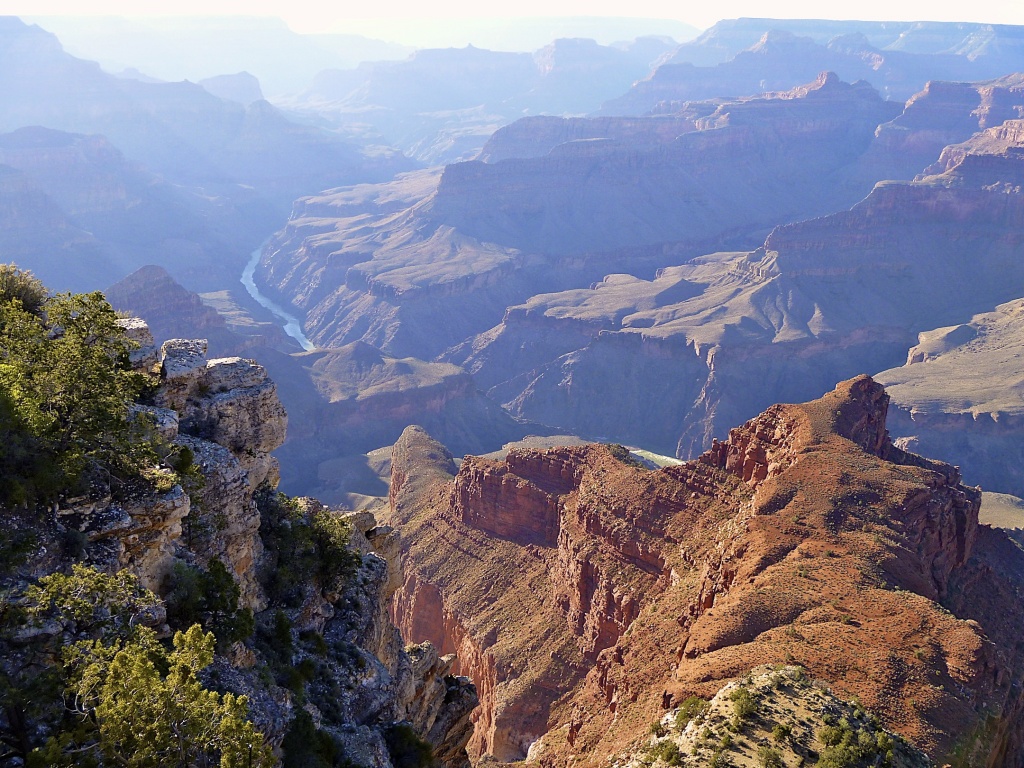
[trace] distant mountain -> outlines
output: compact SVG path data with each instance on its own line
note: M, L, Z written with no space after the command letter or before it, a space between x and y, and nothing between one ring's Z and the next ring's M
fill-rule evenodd
M878 380L886 383L893 400L889 421L890 432L901 446L959 462L974 481L986 489L998 489L1018 495L1024 493L1024 375L1020 362L1024 354L1024 298L997 306L994 311L977 314L967 322L920 332L917 344L909 349L906 364L877 374Z
M634 81L647 75L656 61L676 45L671 38L649 37L609 47L584 38L558 39L532 54L486 50L474 47L419 50L403 62L369 62L351 70L327 70L317 75L311 87L296 97L276 101L283 108L308 120L326 121L339 127L354 123L369 125L380 139L427 163L449 162L474 156L494 130L526 114L585 114L598 108L604 101L627 90Z
M456 357L513 413L586 435L601 435L688 457L699 452L731 422L743 420L772 400L795 401L857 371L893 368L907 360L907 349L926 341L917 334L970 321L971 316L1024 295L1024 272L1015 254L1024 238L1024 126L1013 119L943 153L943 160L915 182L879 184L866 199L847 211L777 228L759 249L746 254L714 254L663 271L652 281L616 274L588 289L543 295L508 310L501 325L465 345L465 357ZM976 418L978 425L958 432L971 445L954 447L957 438L949 433L940 452L959 461L969 481L985 480L991 490L1021 493L1019 471L992 472L992 455L1017 438L1017 376L994 361L1012 365L1012 322L998 318L987 325L1007 326L1002 342L983 354L939 350L946 360L887 371L881 378L897 386L897 402L915 421L901 422L894 434L920 437L935 447L939 419L963 426ZM984 389L970 382L985 368L996 370ZM1003 453L1000 466L1012 466L1015 452Z
M103 134L128 157L177 182L229 191L231 185L244 184L280 207L304 192L348 182L386 178L403 165L399 158L364 158L359 148L325 131L291 123L266 102L257 102L248 107L219 99L200 86L188 82L153 83L117 78L102 71L97 64L67 55L53 35L9 17L0 20L0 95L6 107L0 115L0 129L9 130L32 124L74 132Z
M728 423L740 423L773 401L797 401L829 388L838 378L901 366L920 332L957 323L1024 295L1024 277L1014 251L1021 241L1022 144L1017 118L1024 110L1024 89L1018 76L977 84L933 82L902 106L883 101L866 83L848 84L826 74L807 86L763 97L690 103L671 115L642 118L527 118L494 134L478 160L398 178L393 182L338 190L299 202L289 226L270 242L258 271L261 281L307 314L306 332L322 346L369 342L387 355L456 362L513 415L594 439L609 439L687 458L706 448ZM969 480L974 468L958 455Z
M246 71L229 75L220 75L202 80L198 84L214 95L229 101L234 101L246 106L258 101L265 100L258 79Z
M510 7L508 16L446 18L425 14L421 17L402 18L390 17L345 20L344 27L347 31L396 41L422 49L473 46L492 50L521 52L535 50L558 38L590 38L603 45L617 45L636 38L654 36L675 38L680 41L696 37L700 32L697 28L676 19L645 18L641 17L583 16L570 17L517 15L518 8Z
M100 287L147 263L163 263L194 287L208 286L226 273L238 274L246 254L273 229L275 218L285 216L295 196L346 183L384 179L413 164L394 151L365 155L359 147L327 131L293 123L264 100L244 105L224 100L193 83L152 83L105 74L97 64L67 55L54 36L15 18L0 18L0 131L16 131L4 140L3 162L21 169L34 184L60 206L70 222L92 234L104 256L93 260L91 275L72 264L66 273L48 273L47 282L56 289ZM24 258L21 265L45 273L48 256L41 247L37 257Z
M184 17L134 18L82 16L31 16L26 18L58 36L68 51L78 57L98 61L107 71L114 72L131 67L166 81L190 80L194 82L227 73L248 71L257 77L271 96L296 92L306 87L317 72L327 68L355 67L359 62L405 58L412 48L352 34L297 34L280 19L261 17Z
M211 200L188 189L168 183L137 164L130 161L102 136L74 134L40 127L28 127L0 135L0 163L9 170L3 181L6 204L0 214L0 235L6 243L5 258L31 269L54 289L97 290L146 263L163 263L194 286L209 286L234 277L232 262L245 256L250 223L241 212L225 200Z
M568 139L539 156L450 164L440 176L410 175L383 186L346 189L297 202L291 223L269 245L259 271L261 280L307 313L307 334L322 345L338 345L361 339L395 354L430 358L499 322L504 309L538 293L586 286L610 272L627 270L653 278L656 269L712 250L755 247L774 225L850 206L869 192L874 181L860 170L860 162L873 144L876 128L899 115L900 106L885 102L868 86L843 83L833 76L824 76L806 88L766 98L702 104L672 119L651 118L645 131L635 119L585 121L544 118L525 120L515 146L527 143L521 133L533 133L538 143L549 148L561 124ZM500 133L488 147L498 157L515 153Z
M863 78L888 98L904 100L923 88L929 80L979 81L1024 70L1024 27L942 23L846 22L806 20L742 19L720 22L692 42L682 44L649 77L636 83L627 93L603 105L602 114L631 115L670 111L687 101L717 97L733 97L787 89L811 78L818 71L831 70L850 82Z
M930 55L945 54L963 55L971 59L990 54L1008 54L1013 47L1019 49L1024 39L1024 30L1016 26L961 22L920 22L805 19L741 18L721 20L695 38L682 43L667 63L690 63L704 68L728 61L741 52L757 44L766 32L774 30L809 39L817 45L826 45L836 39L861 38L866 45L881 50Z

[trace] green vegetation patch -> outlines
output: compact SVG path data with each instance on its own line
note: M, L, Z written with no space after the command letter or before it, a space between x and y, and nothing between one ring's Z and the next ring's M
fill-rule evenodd
M148 384L145 376L130 369L128 354L137 345L127 337L108 301L99 293L46 295L38 280L10 265L0 265L0 442L6 449L0 453L0 507L51 503L63 495L97 491L127 494L132 481L141 479L143 469L154 462L153 445L129 422L128 409Z

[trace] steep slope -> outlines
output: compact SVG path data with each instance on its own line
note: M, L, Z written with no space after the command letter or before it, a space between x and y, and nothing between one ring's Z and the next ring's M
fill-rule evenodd
M46 202L38 201L39 215L45 216L48 207L56 208L67 225L38 224L35 247L22 246L7 256L35 272L46 283L66 289L97 290L147 263L162 263L194 286L206 286L234 278L234 263L244 257L246 243L253 238L244 215L226 200L216 200L171 184L129 160L103 136L75 134L35 126L0 134L0 163L18 170ZM55 248L48 242L48 231L72 228L81 231L79 236L92 242L82 254ZM15 217L5 220L5 229L20 228Z
M91 270L114 272L119 268L95 237L71 222L56 201L37 186L22 172L8 166L0 165L0 244L7 260L23 263L45 275L56 259L67 265L63 276L72 284L88 284ZM46 260L40 259L40 254L46 254Z
M582 286L626 265L636 274L653 275L655 269L729 244L757 242L772 225L844 207L869 192L871 183L850 172L872 142L877 124L889 121L900 109L864 85L848 85L824 74L812 84L788 93L709 106L695 131L661 132L661 127L638 134L631 119L609 135L558 144L543 156L458 164L447 166L436 183L420 173L386 185L356 188L298 202L288 227L272 240L256 273L261 283L307 312L307 334L321 345L341 345L360 338L392 354L429 358L500 321L501 309L539 292ZM550 144L549 130L539 127L538 142Z
M329 132L292 123L263 100L246 107L220 99L191 82L155 83L118 78L102 71L97 64L67 55L53 35L10 16L0 22L0 96L5 104L0 130L8 131L33 124L76 133L103 134L129 158L177 183L204 187L209 194L226 195L240 205L253 206L252 215L280 214L295 197L345 182L385 179L411 164L393 154L366 158L358 148Z
M1024 384L1019 359L1024 350L1024 301L1018 300L998 306L995 311L975 315L969 322L919 333L918 344L909 350L906 365L878 373L876 378L888 388L894 403L890 427L901 446L960 464L967 476L988 490L1018 495L1024 494L1024 480L1020 469L1024 460L1022 432L1024 425Z
M1009 121L983 132L967 144L944 151L938 174L909 183L884 183L849 211L775 229L762 248L748 254L717 254L663 271L652 281L614 275L590 289L543 295L508 310L503 323L452 354L516 414L586 435L602 435L684 457L696 455L731 423L747 418L773 401L800 401L827 387L830 380L901 364L922 330L958 323L1022 294L1024 278L1015 255L1022 235L1020 121Z
M181 287L164 269L150 265L108 288L107 297L114 307L145 318L159 343L191 334L203 334L211 356L257 355L276 382L281 399L291 416L291 436L276 454L281 462L281 487L291 493L312 494L329 503L356 503L350 494L385 496L386 486L368 466L366 452L394 442L410 422L424 424L460 453L488 451L528 433L545 433L544 426L517 421L479 391L471 377L455 365L389 357L363 342L302 354L293 340L285 336L278 325L257 321L240 306L230 315L221 314L209 304L232 304L231 296L202 297Z
M429 638L443 648L459 648L461 669L475 678L482 698L470 754L530 760L544 766L605 764L607 757L644 744L652 723L693 695L706 698L759 664L797 663L845 697L855 697L890 727L940 761L956 759L958 765L1023 765L1021 651L1016 640L1022 609L1015 596L1024 579L1024 555L1000 533L978 525L979 491L962 485L955 468L905 453L892 445L884 428L888 398L880 386L863 376L806 405L775 405L694 461L654 472L621 463L603 446L510 452L503 463L467 457L458 472L443 449L420 430L408 429L394 451L390 522L403 531L406 579L394 602L395 619L408 639Z
M0 519L4 542L0 570L7 608L0 617L0 669L3 673L0 764L122 764L131 745L77 720L67 729L66 686L77 684L78 674L68 650L117 658L143 636L151 643L142 657L160 659L158 639L192 627L207 642L202 659L188 659L191 670L154 713L130 698L121 716L131 729L147 730L145 749L167 742L167 707L175 707L175 728L201 718L185 745L174 743L174 760L196 748L220 761L229 734L210 747L209 727L220 719L214 692L240 696L230 728L239 729L251 719L259 733L249 734L249 764L267 766L336 756L377 768L395 768L408 750L432 750L437 766L464 768L476 693L470 681L450 674L454 660L427 644L407 646L387 616L387 605L397 585L398 536L366 513L345 515L309 499L298 501L276 494L276 460L269 454L283 442L287 417L264 367L239 357L207 359L205 340L174 339L156 348L146 323L133 317L119 325L140 346L130 354L137 371L155 376L146 402L132 405L128 420L151 425L150 433L137 429L132 440L151 440L150 465L127 489L92 481L87 495L62 498L52 505L5 504ZM148 696L161 695L167 672L138 661L148 675L138 689ZM101 683L120 673L127 688L136 675L96 661L87 672ZM33 591L48 582L59 585L43 605L45 620L32 617ZM81 701L82 713L92 713L106 693ZM132 593L147 601L144 611L132 606ZM122 624L132 629L119 639L115 628Z

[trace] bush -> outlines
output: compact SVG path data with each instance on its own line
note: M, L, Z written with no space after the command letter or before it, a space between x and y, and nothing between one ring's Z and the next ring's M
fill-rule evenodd
M614 443L605 444L613 457L620 462L632 467L642 469L646 469L645 465L639 460L623 445Z
M168 620L172 627L185 627L198 623L215 635L221 649L251 636L254 629L254 621L251 609L239 608L240 589L236 580L219 559L213 558L205 571L182 562L176 563L165 585Z
M294 609L302 604L304 590L310 585L322 589L339 589L355 572L360 560L358 555L348 549L351 527L336 514L323 510L312 513L304 511L296 501L265 485L256 492L255 499L261 516L260 533L267 555L267 566L262 575L261 581L272 601Z
M306 710L299 708L282 742L283 759L281 768L333 768L337 757L337 746L330 735L316 728L312 718Z
M398 723L390 727L385 733L385 739L394 768L427 768L433 763L433 751L431 745L419 737L411 726L406 723Z
M42 282L29 271L19 269L15 264L0 264L0 303L8 303L17 302L21 309L30 314L38 315L48 295L48 291Z
M135 346L118 324L118 316L100 293L59 295L45 299L37 313L27 312L19 298L3 300L4 291L0 285L0 441L6 449L0 454L0 505L33 505L55 501L64 494L85 492L89 482L104 490L117 491L129 481L140 479L142 470L156 459L151 443L135 434L128 418L128 408L145 386L145 377L129 369L128 352ZM5 271L0 268L0 284Z
M709 705L709 703L695 696L691 696L684 700L681 704L676 714L676 725L678 729L683 730L693 719L701 720Z
M733 704L734 713L737 719L742 722L754 716L757 711L757 701L755 695L747 688L741 686L730 693L729 697Z
M670 766L680 766L684 764L684 757L678 746L674 741L668 740L662 740L650 746L647 750L647 755L653 759L660 760Z
M784 768L784 763L780 753L776 750L766 745L761 745L758 749L757 757L760 768Z

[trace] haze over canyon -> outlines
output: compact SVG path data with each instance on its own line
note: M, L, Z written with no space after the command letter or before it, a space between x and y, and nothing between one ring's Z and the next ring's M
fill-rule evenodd
M104 360L142 377L128 409L156 464L138 490L83 490L101 470L85 460L79 484L32 503L27 492L0 498L11 531L34 531L32 556L0 552L0 578L18 617L42 615L33 595L53 574L128 573L154 596L143 624L170 654L185 598L234 585L234 613L208 603L194 617L218 638L200 681L219 696L245 695L270 765L448 766L1024 766L1024 608L1024 26L975 23L728 18L704 30L652 20L561 19L559 25L591 35L545 38L531 50L410 47L355 34L296 33L277 20L0 17L0 261L5 314L0 364L35 382L22 328L39 326L40 349L74 335L55 320L62 292L104 292L128 340ZM42 765L74 739L1 688L0 766ZM49 621L0 626L0 672L17 681L16 665L80 636ZM0 404L11 468L32 452L11 436L35 422L16 408L25 394L9 375ZM508 30L532 41L548 27L532 19ZM97 764L118 764L107 746L90 746Z

